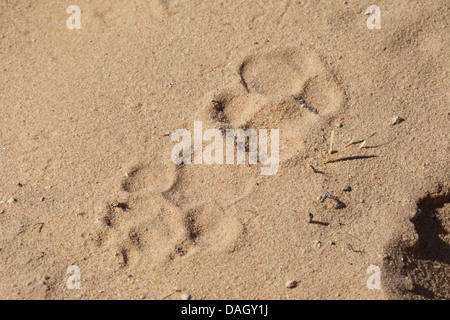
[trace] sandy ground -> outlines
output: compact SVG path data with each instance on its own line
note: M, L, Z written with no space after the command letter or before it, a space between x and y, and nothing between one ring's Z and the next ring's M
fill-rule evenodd
M0 0L0 299L164 299L289 299L450 299L449 43L449 2L444 0L424 1L244 1L156 0L136 1L76 0L81 10L81 30L66 28L68 1ZM175 165L169 156L174 146L170 134L178 128L192 129L195 120L211 128L275 128L280 130L280 166L277 175L260 175L260 165ZM381 29L368 30L366 8L375 3L381 8ZM68 290L68 267L76 265L81 273L81 289ZM367 283L379 267L382 287L369 289ZM328 154L333 131L333 155ZM295 281L297 285L287 289L286 281ZM360 142L370 136L362 149Z

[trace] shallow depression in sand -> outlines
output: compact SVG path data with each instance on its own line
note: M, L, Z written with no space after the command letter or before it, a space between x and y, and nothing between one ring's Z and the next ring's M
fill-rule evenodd
M131 193L142 191L157 192L155 193L162 192L169 190L175 181L176 177L175 169L173 165L167 164L149 163L144 165L136 166L126 174L126 178L122 184L124 190Z

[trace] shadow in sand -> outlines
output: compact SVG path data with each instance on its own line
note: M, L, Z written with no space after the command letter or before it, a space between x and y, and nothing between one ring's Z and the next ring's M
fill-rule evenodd
M329 223L325 222L317 221L312 221L309 223L318 225L323 226L329 226Z
M438 219L438 214L437 210L443 208L445 204L449 203L450 199L437 204L431 200L427 199L419 203L419 209L421 212L420 216L414 221L415 228L419 236L419 246L416 254L417 258L445 263L450 265L450 244L443 241L440 236L444 236L448 235L448 231L444 227L442 220Z
M387 256L383 265L383 273L385 288L392 297L399 299L437 299L450 300L450 223L448 219L450 215L450 190L441 194L442 189L438 187L439 191L435 195L426 197L420 200L417 205L418 215L413 221L418 238L418 243L412 247L405 247L403 243L396 240L388 245Z
M373 158L377 158L379 156L373 155L370 155L366 156L354 156L341 158L333 160L328 161L327 163L332 163L348 161L356 160L369 159Z
M447 196L432 198L426 198L419 202L418 207L420 215L413 221L419 238L419 243L417 247L408 249L409 271L408 273L414 282L414 294L426 299L450 299L450 243L446 242L442 239L449 234L449 225L444 225L444 216L448 216L448 205L450 202L450 198L448 194Z

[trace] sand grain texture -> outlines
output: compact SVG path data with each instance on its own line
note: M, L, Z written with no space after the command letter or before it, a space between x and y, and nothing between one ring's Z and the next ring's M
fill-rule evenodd
M82 12L82 30L67 29L67 2L19 0L0 2L0 202L0 283L0 299L161 299L179 288L169 299L181 299L186 291L194 299L450 299L449 153L449 5L447 1L379 1L382 17L381 30L368 30L365 11L372 1L164 1L76 1ZM280 169L275 176L261 176L257 165L174 165L170 159L172 131L181 128L191 129L198 119L210 128L280 128ZM366 269L373 264L382 270L382 290L368 290ZM67 290L68 266L79 265L82 277L81 290ZM329 142L333 130L335 152L327 163ZM375 133L362 149L347 142L363 140ZM393 117L402 117L403 122L392 125ZM286 288L287 281L297 281L294 288ZM327 192L329 196L321 202L317 198ZM313 223L308 223L308 213L313 213Z

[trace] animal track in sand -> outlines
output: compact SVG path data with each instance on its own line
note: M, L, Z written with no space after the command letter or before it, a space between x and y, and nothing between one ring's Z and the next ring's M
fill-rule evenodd
M186 211L188 212L184 221L188 234L188 238L191 244L203 249L223 250L232 251L243 230L243 226L234 215L227 214L227 212L216 203L210 202Z
M111 265L120 267L137 266L141 261L148 265L157 262L164 261L175 248L186 239L186 231L183 225L184 212L158 195L153 194L143 195L135 195L131 194L126 201L126 206L116 205L118 206L105 205L103 212L102 226L99 235L100 244L103 249L107 251L107 256Z
M280 161L286 160L294 156L303 149L302 141L309 129L321 122L327 121L343 108L345 97L344 92L316 54L310 50L302 47L285 49L277 49L248 56L240 64L235 71L238 76L237 82L225 88L208 93L200 102L201 119L212 127L223 129L250 128L280 129Z
M195 206L199 206L211 201L218 203L222 207L227 208L244 198L253 190L256 184L257 168L243 165L224 165L188 165L180 166L178 176L178 180L172 189L163 193L164 197L184 210Z
M198 193L204 190L198 189L192 195L197 201L189 201L190 208L181 208L164 195L177 182L175 165L170 162L166 165L160 164L151 164L133 166L121 184L122 200L117 200L103 206L100 213L101 229L98 234L98 243L105 252L105 263L113 267L137 267L141 265L152 265L169 261L189 254L208 250L221 251L232 251L242 231L242 226L236 216L228 213L218 204L200 197ZM157 168L163 169L156 173Z
M121 266L137 265L143 259L148 263L153 263L208 250L229 252L234 250L244 227L232 210L234 204L246 197L255 188L258 171L257 166L241 165L173 165L169 152L166 160L157 159L132 167L121 185L122 191L129 195L129 200L123 205L109 206L104 210L103 229L99 237L103 246L113 251L116 262ZM319 58L311 51L304 48L275 50L252 55L242 60L235 71L236 83L228 87L208 93L198 101L198 120L203 120L205 129L216 128L224 130L229 128L280 129L280 161L286 160L296 155L302 148L302 142L309 128L327 120L344 106L344 94Z
M160 193L168 190L172 187L176 180L176 168L171 164L160 163L154 159L154 161L148 163L135 166L126 174L126 178L122 183L122 187L126 192L133 193L141 191L155 193Z

